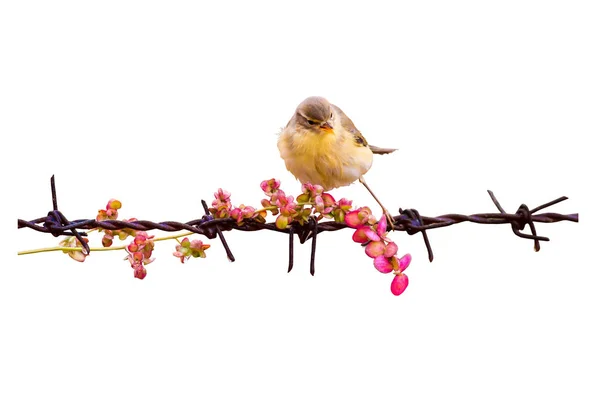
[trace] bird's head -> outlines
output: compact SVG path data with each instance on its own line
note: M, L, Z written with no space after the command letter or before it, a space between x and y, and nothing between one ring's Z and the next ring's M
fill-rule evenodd
M333 110L329 102L324 97L309 97L302 102L297 108L296 112L297 116L297 123L305 129L319 134L326 133L333 133L333 119L334 117Z

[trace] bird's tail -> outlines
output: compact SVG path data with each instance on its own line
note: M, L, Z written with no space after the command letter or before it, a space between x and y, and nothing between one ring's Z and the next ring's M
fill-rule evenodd
M387 148L383 148L371 145L369 145L370 150L375 154L388 154L393 152L397 150L398 149Z

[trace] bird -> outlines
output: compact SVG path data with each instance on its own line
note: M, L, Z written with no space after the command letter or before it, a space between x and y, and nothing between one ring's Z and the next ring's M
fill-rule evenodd
M277 144L281 157L284 161L287 169L303 184L308 183L322 186L325 191L343 186L347 186L358 180L369 192L382 209L388 223L393 229L394 221L390 214L365 181L364 174L371 168L373 160L373 154L390 154L398 149L384 148L370 145L348 116L338 107L323 97L317 96L310 96L300 103L286 126L280 132Z

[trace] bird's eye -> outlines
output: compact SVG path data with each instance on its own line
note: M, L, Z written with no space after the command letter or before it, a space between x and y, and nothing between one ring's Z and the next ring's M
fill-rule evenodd
M316 122L311 120L307 120L307 122L311 125L315 125L318 123Z
M330 119L334 118L333 117L333 113L330 114Z

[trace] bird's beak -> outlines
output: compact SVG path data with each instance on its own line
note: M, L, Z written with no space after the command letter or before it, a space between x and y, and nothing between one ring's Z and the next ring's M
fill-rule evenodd
M327 133L334 133L332 125L328 122L327 122L320 126L320 128Z

